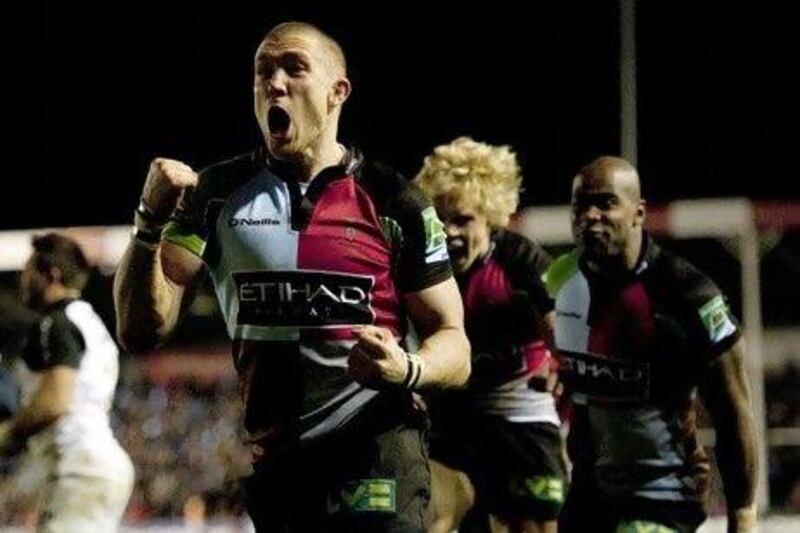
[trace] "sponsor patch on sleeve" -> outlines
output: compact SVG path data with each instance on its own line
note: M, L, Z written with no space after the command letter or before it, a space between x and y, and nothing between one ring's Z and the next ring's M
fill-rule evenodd
M736 331L736 327L731 317L729 308L722 295L717 295L705 304L699 310L699 315L712 343L718 343Z
M425 251L425 258L426 264L436 263L442 261L447 261L449 258L446 245L446 236L444 232L444 225L439 219L434 207L430 206L421 211L424 225L426 246Z

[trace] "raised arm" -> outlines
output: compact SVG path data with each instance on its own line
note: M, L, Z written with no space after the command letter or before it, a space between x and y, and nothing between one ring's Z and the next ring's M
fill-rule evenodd
M125 348L132 351L141 351L151 348L166 338L174 328L180 314L203 268L201 259L187 250L167 242L161 242L161 230L176 208L185 190L197 185L197 174L188 166L178 161L157 158L151 165L144 188L140 205L136 210L134 235L119 265L114 282L114 295L118 338Z

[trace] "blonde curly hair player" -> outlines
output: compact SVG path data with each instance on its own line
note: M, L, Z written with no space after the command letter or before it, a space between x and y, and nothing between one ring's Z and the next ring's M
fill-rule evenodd
M464 137L433 149L415 181L432 200L445 229L448 250L464 303L466 332L472 346L472 373L465 392L427 396L432 420L431 448L432 494L429 533L444 533L489 518L493 532L555 532L564 494L566 476L561 455L559 421L552 396L545 388L550 353L542 339L549 338L554 308L540 277L551 261L546 252L534 242L504 229L518 206L522 177L517 157L509 146L495 146ZM471 507L481 510L464 520Z
M423 166L416 178L417 183L430 198L448 198L456 194L474 204L492 226L496 228L504 227L508 224L509 218L517 209L522 178L521 171L516 155L509 146L494 146L465 137L460 137L448 144L436 147L431 155L427 156Z

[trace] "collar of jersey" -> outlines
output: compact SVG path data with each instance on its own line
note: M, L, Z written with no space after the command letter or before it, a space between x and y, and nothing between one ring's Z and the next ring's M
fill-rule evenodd
M290 194L291 204L291 225L293 230L300 231L307 227L317 201L328 184L336 180L356 175L362 168L364 161L363 155L357 148L351 147L346 150L340 164L325 168L311 180L304 194L299 183L295 180L287 178L281 170L282 163L272 158L265 148L259 147L260 156L259 158L275 175L286 183Z

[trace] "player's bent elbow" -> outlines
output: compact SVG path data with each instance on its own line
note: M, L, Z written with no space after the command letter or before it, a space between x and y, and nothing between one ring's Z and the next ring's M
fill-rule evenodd
M456 387L461 388L465 387L471 374L471 348L469 342L464 338L465 345L460 358L460 364L459 368L455 373L453 386Z
M459 381L458 379L457 387L462 388L466 386L468 381L471 374L471 362L470 358L466 358L466 359L462 365L462 370L459 376Z

